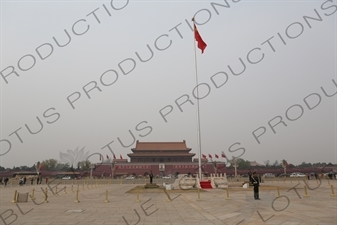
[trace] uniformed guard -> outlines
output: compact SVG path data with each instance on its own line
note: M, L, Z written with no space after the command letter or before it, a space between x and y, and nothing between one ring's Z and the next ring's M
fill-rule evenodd
M256 200L260 200L259 195L259 186L260 182L256 172L253 172L252 181L254 192L254 199Z

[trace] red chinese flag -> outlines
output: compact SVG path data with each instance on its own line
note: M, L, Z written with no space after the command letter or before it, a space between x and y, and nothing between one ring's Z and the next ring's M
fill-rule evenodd
M206 155L202 154L202 157L206 159L208 157Z
M106 155L106 158L109 159L109 157L110 156Z
M220 158L219 157L216 153L215 156L216 158Z
M115 153L113 156L114 159L116 159Z
M222 154L222 158L226 158L226 156L223 152Z
M207 45L203 40L199 33L195 24L194 25L194 29L195 39L198 43L198 48L201 49L202 53L203 53L205 49L207 46Z
M122 156L123 155L120 155L120 159L123 159Z
M213 155L209 154L209 158L212 158L212 156Z

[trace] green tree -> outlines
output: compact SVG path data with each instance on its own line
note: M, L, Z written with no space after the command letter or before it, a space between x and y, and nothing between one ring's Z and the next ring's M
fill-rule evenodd
M20 166L20 170L23 171L30 171L31 169L31 167L25 166Z
M273 165L273 167L277 167L281 166L281 163L278 162L278 160L276 160Z
M266 167L269 167L270 165L270 160L265 160L264 163Z
M42 161L41 166L43 166L44 170L55 170L58 163L57 160L53 159L50 159Z
M288 164L288 168L295 168L295 165L294 165L290 163Z
M66 164L61 163L57 163L55 169L56 170L66 170L70 169L70 165L66 163Z
M16 167L14 165L12 171L20 171L20 167Z
M247 160L241 159L243 158L238 158L237 160L238 168L245 169L251 168L250 167L250 162Z
M78 163L78 169L85 170L89 170L90 168L91 162L88 160L84 161L82 161Z
M297 166L299 167L312 167L312 164L310 163L303 162L299 165Z

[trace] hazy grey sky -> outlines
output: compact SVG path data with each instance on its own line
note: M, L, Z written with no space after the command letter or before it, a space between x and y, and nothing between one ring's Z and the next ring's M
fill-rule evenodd
M8 167L23 165L32 165L36 162L51 158L60 159L60 153L85 147L85 151L111 156L110 147L117 156L121 155L125 158L135 145L135 141L180 141L185 140L194 153L198 154L195 61L196 52L200 105L201 149L203 154L220 154L223 150L228 157L237 156L262 163L268 159L272 161L286 159L289 163L298 164L302 162L328 162L337 163L336 151L337 141L337 68L337 1L233 1L74 1L12 1L1 1L0 71L1 99L1 166ZM208 46L203 55L199 49L194 50L195 41L191 27L191 19L194 15L199 32ZM99 156L95 155L88 160L98 162Z

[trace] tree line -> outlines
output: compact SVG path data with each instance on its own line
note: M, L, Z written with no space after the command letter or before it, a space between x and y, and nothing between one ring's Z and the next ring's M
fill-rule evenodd
M55 159L46 159L40 163L41 167L40 168L41 170L54 171L66 170L70 169L87 170L89 169L91 164L89 160L78 162L77 165L70 165L67 163L61 163L59 162ZM13 166L13 168L5 168L1 166L0 167L0 171L9 171L7 170L16 171L36 171L35 163L34 165L30 167L28 166Z
M59 162L55 159L47 159L41 162L41 170L54 171L73 169L84 170L89 170L90 168L91 162L88 160L76 163L78 164L76 165L70 165L67 163L61 163ZM332 162L327 163L323 162L311 163L302 162L301 164L297 165L296 165L289 163L286 168L305 167L314 167L337 166L330 163ZM9 171L7 170L16 171L36 171L35 164L31 167L27 166L17 166L19 167L14 166L13 168L5 168L1 166L0 167L0 171ZM236 160L238 168L243 169L248 169L252 167L250 161L241 158L237 158ZM263 160L264 166L262 167L267 168L282 168L282 163L277 160L275 160L272 164L269 160L265 160L264 162ZM107 163L111 163L111 160L106 160L103 162ZM229 167L231 168L233 167L232 163Z

